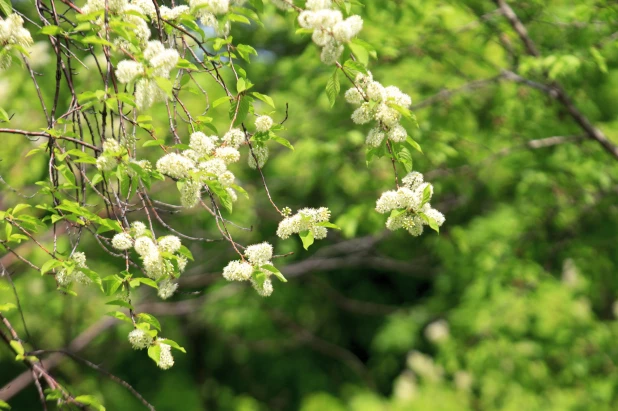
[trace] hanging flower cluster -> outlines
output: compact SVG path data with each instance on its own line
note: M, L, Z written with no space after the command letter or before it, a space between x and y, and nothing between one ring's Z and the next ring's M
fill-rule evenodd
M147 324L142 323L137 325L135 329L128 334L128 339L133 349L140 350L148 348L149 354L150 356L152 348L158 348L157 361L158 367L164 370L171 368L174 364L174 359L171 350L172 346L164 342L171 342L163 338L156 338L157 332L156 330L150 330ZM177 344L175 348L179 348Z
M141 258L144 270L148 277L159 282L158 290L158 294L162 299L166 299L172 296L176 290L178 286L173 280L183 272L187 263L186 257L178 253L182 246L180 239L172 235L160 237L156 242L151 238L151 234L141 222L134 222L130 231L116 234L112 239L112 245L116 250L126 251L133 248Z
M362 28L363 22L360 16L356 15L351 16L344 20L341 12L332 8L333 5L331 0L307 0L306 5L306 9L299 14L298 21L302 28L313 30L312 39L316 45L322 47L321 60L326 64L330 65L334 64L341 55L344 49L344 44L348 42L359 33Z
M326 238L328 232L327 227L334 227L329 221L331 213L329 209L324 206L319 208L304 208L299 210L295 215L287 217L278 224L277 234L280 238L285 239L289 238L292 234L299 234L303 232L311 232L314 239L321 239Z
M271 260L273 256L273 246L266 242L252 245L245 249L244 255L247 260L236 260L229 262L223 271L223 277L229 281L250 281L252 285L259 295L266 297L271 295L273 291L273 287L271 277L274 274L283 281L285 280L278 270L272 264Z
M384 87L379 82L374 81L371 72L365 74L359 73L355 80L355 86L346 91L345 98L351 104L360 105L352 115L352 120L358 124L365 124L375 120L378 124L370 130L365 143L373 148L381 145L385 138L397 143L404 142L407 138L407 132L400 122L402 115L400 110L407 110L411 104L411 98L395 86Z
M167 48L159 41L150 41L145 49L143 53L144 63L131 60L124 60L119 63L116 72L116 76L121 83L129 83L138 78L135 88L135 102L138 108L143 111L149 108L154 102L166 100L166 93L157 83L156 78L169 79L171 70L175 67L179 59L179 55L176 50Z
M191 134L189 148L181 153L170 153L158 160L156 167L159 172L170 177L181 181L181 203L188 208L194 207L199 201L202 189L205 184L219 194L224 191L234 203L238 199L234 187L235 175L227 169L227 165L239 161L240 155L238 148L245 140L245 136L242 130L236 128L227 132L222 139L216 136L207 136L201 132L195 132Z
M402 179L403 186L397 190L384 192L378 200L376 206L376 211L382 214L392 212L386 223L386 227L392 231L402 228L406 229L412 236L418 236L422 234L424 225L429 225L436 229L444 223L445 219L442 213L432 208L429 202L433 193L433 187L430 183L423 182L423 175L417 172L412 172Z
M29 31L23 27L23 19L17 14L13 13L3 20L0 17L0 70L4 70L11 66L12 60L10 52L15 46L23 48L32 46L33 40Z
M91 283L90 279L84 272L84 270L88 270L88 266L86 264L86 255L82 252L74 252L68 262L64 264L62 269L60 269L56 275L56 280L60 286L66 287L67 286L74 282L87 285Z

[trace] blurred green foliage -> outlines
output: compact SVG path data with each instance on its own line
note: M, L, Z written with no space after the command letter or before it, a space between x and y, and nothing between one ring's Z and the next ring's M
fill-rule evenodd
M159 410L451 410L612 410L618 408L618 325L614 303L618 289L618 162L587 137L561 105L539 90L507 81L492 80L415 110L420 127L412 132L425 154L415 153L413 166L435 185L434 205L448 218L439 235L430 232L416 239L404 233L382 234L384 219L373 211L378 195L393 185L391 164L384 159L365 165L364 130L350 121L351 107L340 96L332 110L324 89L332 70L321 63L308 35L295 35L294 13L277 12L267 3L263 28L233 26L234 41L253 45L260 53L246 69L257 91L271 95L277 104L276 121L282 120L289 105L286 136L296 149L277 148L263 172L278 204L292 207L329 205L341 230L306 252L298 239L281 241L274 236L279 217L269 206L256 172L240 166L234 171L252 198L240 200L233 217L240 226L254 224L252 232L234 231L244 241L271 240L279 253L295 252L278 264L296 269L287 284L277 284L273 296L263 300L248 287L229 286L218 274L233 254L224 243L189 244L197 262L190 264L181 291L168 306L190 303L188 311L158 306L157 313L168 333L188 350L169 371L159 371L151 360L132 351L125 339L130 326L118 323L102 332L79 354L127 381ZM412 95L415 104L445 89L465 88L471 81L493 79L505 68L537 82L559 81L586 116L612 140L618 144L618 8L614 2L601 0L523 0L511 3L543 56L527 57L521 41L491 0L367 0L352 8L366 20L360 36L379 51L369 66L377 80ZM52 279L42 277L17 260L9 266L35 348L61 348L109 311L96 290L80 289L76 298L57 293ZM33 183L45 177L47 164L42 157L23 158L37 143L18 136L4 135L0 149L3 208L21 201L8 185L29 196ZM92 393L111 411L144 408L126 389L85 366L67 359L53 373L76 393ZM11 125L35 130L46 126L27 72L17 66L0 76L0 102L13 117ZM213 232L214 221L197 210L167 218L179 230L200 238ZM111 261L91 239L83 243L92 269L109 275L122 269L122 262ZM55 66L42 36L32 59L34 69L52 80ZM25 370L5 348L0 351L0 386ZM38 396L32 384L9 402L17 410L39 409ZM161 103L152 109L159 135L166 135L167 113ZM83 89L100 87L84 67L75 65ZM186 93L183 98L195 112L205 109L204 96ZM554 136L577 137L538 149L529 142ZM0 302L15 302L10 284L1 279ZM228 124L226 109L209 111L219 129ZM170 182L156 185L158 198L173 200ZM54 95L54 82L39 80L46 100ZM203 81L211 102L220 96L207 79ZM33 249L30 257L39 265L45 257ZM29 2L15 2L15 6L31 14ZM23 331L17 311L8 316ZM302 261L321 261L321 265L301 266ZM155 301L154 295L144 294L144 301Z

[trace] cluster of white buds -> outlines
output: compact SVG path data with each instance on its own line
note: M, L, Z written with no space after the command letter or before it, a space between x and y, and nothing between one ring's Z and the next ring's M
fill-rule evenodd
M174 359L171 353L171 346L167 344L159 342L164 339L158 339L157 341L160 348L160 357L158 363L159 368L166 370L170 368L174 365Z
M259 295L266 297L271 295L273 291L273 287L271 277L272 271L267 268L273 268L271 260L273 256L273 248L271 244L265 242L252 245L246 248L244 254L247 261L236 260L229 262L223 271L223 277L229 281L251 281L252 285Z
M125 251L134 248L142 260L143 264L144 270L149 277L160 282L158 295L163 299L167 299L173 295L178 286L173 280L184 271L188 260L183 255L177 254L182 246L180 239L175 236L168 236L160 237L155 244L145 226L140 222L134 222L129 232L118 233L112 238L111 243L114 248L118 250Z
M191 11L200 21L203 25L208 26L213 28L217 34L224 37L228 35L231 27L229 20L222 26L217 19L217 15L221 15L229 12L230 0L189 0Z
M273 125L273 120L270 116L266 115L260 115L262 116L258 116L255 120L255 123L256 131L262 133L268 132L271 128Z
M236 128L227 132L222 139L216 136L208 136L201 132L195 132L191 134L189 148L181 153L170 153L159 159L156 165L158 171L172 178L182 181L181 191L181 201L182 205L189 208L193 207L199 202L203 185L209 183L218 182L227 193L233 202L238 199L236 192L232 187L235 181L235 175L227 169L228 165L239 161L240 157L239 147L245 140L245 136L242 130Z
M23 27L23 19L18 14L12 13L4 20L0 19L0 70L7 69L11 64L12 58L9 52L12 46L29 47L33 45L33 40L29 31Z
M121 16L123 21L132 25L131 34L135 36L141 45L145 44L151 36L151 31L147 21L139 15L149 15L145 10L149 10L147 6L144 6L145 1L129 3L127 0L88 0L82 9L83 14L99 12L106 10L106 4L109 15ZM130 43L127 39L118 37L114 39L114 45L126 48ZM94 21L101 30L105 30L105 16L102 14Z
M149 347L152 343L153 339L152 335L148 332L144 330L139 328L135 328L135 329L131 331L128 335L128 339L133 349L138 350L144 349Z
M292 4L293 4L292 0L271 0L272 3L278 8L285 11L285 10L289 10L292 9Z
M175 49L167 48L159 41L150 41L144 50L143 55L145 64L138 61L128 60L120 61L116 69L116 76L121 83L129 83L137 79L135 90L135 101L138 108L143 111L149 108L154 102L166 100L166 92L160 88L155 79L159 77L165 79L169 79L171 70L175 67L179 59L179 54Z
M445 221L444 215L438 211L432 208L429 202L433 194L433 185L423 182L423 175L417 172L412 172L402 179L403 186L395 191L388 191L383 193L376 203L376 211L382 214L392 212L386 223L386 227L392 231L402 228L406 229L412 236L418 236L422 234L424 225L429 225L434 221L439 228Z
M330 214L331 214L329 209L325 207L321 207L319 208L304 208L299 210L297 214L284 219L278 224L277 234L280 238L285 239L289 238L292 234L298 234L304 231L311 231L314 239L322 239L326 237L328 231L326 227L331 225L329 224Z
M124 162L127 158L127 152L126 148L119 144L115 139L109 139L102 143L102 147L103 151L96 161L96 166L99 170L104 171L110 171L116 168L119 164Z
M332 8L332 0L307 0L306 5L306 9L299 14L298 21L301 27L314 30L312 35L312 39L316 45L322 47L321 60L326 64L331 65L335 63L342 53L344 49L344 44L348 42L359 33L362 28L363 22L360 16L354 15L344 19L341 12Z
M404 142L407 138L407 132L400 122L402 115L400 110L408 110L412 102L410 96L404 93L398 88L394 86L383 87L379 82L374 81L371 72L365 74L359 73L355 80L355 86L346 91L345 98L351 104L360 105L352 115L352 120L358 124L366 124L373 120L378 122L377 126L370 130L366 140L366 144L373 147L379 147L386 138L397 143Z
M90 278L79 269L88 269L86 262L86 255L82 252L74 252L70 259L72 263L69 267L63 267L56 275L56 280L59 285L65 287L69 285L73 282L76 282L82 284L90 284L91 282Z

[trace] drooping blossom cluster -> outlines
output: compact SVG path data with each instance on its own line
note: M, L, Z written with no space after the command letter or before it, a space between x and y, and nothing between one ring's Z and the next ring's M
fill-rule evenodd
M412 236L418 236L422 234L424 225L430 225L430 220L434 220L438 228L444 223L445 219L443 214L432 208L429 202L433 193L433 186L429 183L423 182L423 175L417 172L412 172L402 179L403 186L396 190L384 192L378 200L376 204L376 211L382 214L392 212L386 223L386 227L392 231L402 228L406 229Z
M142 349L147 348L151 345L153 341L153 337L149 332L144 330L140 328L136 328L128 334L128 339L133 349L138 350Z
M302 28L313 30L312 39L315 44L322 47L321 58L322 62L329 65L334 64L341 55L344 49L344 44L348 42L359 33L362 28L363 22L360 16L354 15L344 19L342 13L338 10L332 9L333 5L331 0L307 0L306 5L306 9L299 14L298 21Z
M235 178L233 173L227 169L228 165L239 161L240 157L239 147L245 140L245 136L242 130L235 128L226 133L221 139L216 136L207 136L202 132L195 132L191 134L189 148L181 153L170 153L158 160L156 167L161 173L175 179L182 181L181 191L181 203L188 208L194 207L199 201L202 189L205 184L213 185L218 183L227 193L232 201L236 201L238 197L233 187Z
M399 143L406 141L407 137L407 130L400 124L402 113L394 107L406 110L410 107L412 98L393 85L386 87L374 80L370 71L365 74L359 73L355 80L355 86L346 91L345 97L348 102L360 106L352 113L352 120L358 124L366 124L373 120L377 122L376 126L370 130L365 143L372 147L379 147L386 138L392 142Z
M56 280L60 286L66 287L67 286L74 282L82 284L90 284L91 282L90 278L80 269L88 269L86 262L86 255L82 252L74 252L69 260L71 263L68 268L65 266L56 273Z
M299 210L295 215L287 217L280 222L277 230L277 234L280 238L285 239L289 238L292 234L298 234L305 231L311 231L314 239L321 239L326 238L328 232L327 228L330 217L330 210L324 206L319 208L304 208Z
M13 13L3 20L0 17L0 70L5 70L11 65L12 59L10 51L14 46L24 47L25 48L32 46L33 40L29 31L23 27L23 19L17 14Z
M271 279L274 268L271 261L273 254L273 246L266 242L248 246L243 253L247 260L236 260L229 262L223 271L223 277L229 281L250 281L253 287L259 295L266 297L271 295L273 291L273 287Z
M178 253L182 245L179 238L171 235L160 237L156 242L151 238L150 233L146 228L144 224L140 222L133 222L130 231L116 234L112 239L112 245L116 250L127 251L133 247L142 260L144 270L148 277L159 282L158 289L158 294L162 299L166 299L173 295L176 290L178 285L173 280L184 271L187 263L187 258Z
M179 54L175 49L167 48L159 41L149 41L143 53L144 63L132 60L124 60L119 63L116 72L116 76L121 83L129 83L138 78L135 87L135 102L139 110L145 110L151 106L154 102L166 100L166 92L157 84L156 78L169 79L171 70L175 67L179 59Z

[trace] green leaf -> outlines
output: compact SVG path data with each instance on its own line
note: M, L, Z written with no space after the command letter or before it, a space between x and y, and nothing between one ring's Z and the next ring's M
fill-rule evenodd
M63 265L63 262L56 259L51 259L44 263L41 267L40 272L41 270L41 275L43 275L53 269L62 265Z
M179 254L187 258L188 260L193 261L195 261L191 252L186 246L182 245L178 251L178 255Z
M405 209L394 209L396 210L392 210L390 216L391 218L395 218L403 214L407 213L407 210Z
M154 280L147 278L140 277L138 278L131 279L130 286L134 288L141 284L147 285L153 288L158 289L158 285L157 284Z
M237 14L231 13L227 15L227 18L231 21L237 22L250 25L251 24L249 20L249 19L244 16Z
M294 148L290 142L286 139L282 137L278 136L271 132L269 132L269 135L270 139L292 150L294 150Z
M349 72L355 76L358 72L365 74L367 74L367 68L361 63L360 62L349 59L347 60L346 60L344 64L344 68Z
M287 280L283 275L277 268L272 265L261 265L260 268L268 271L273 273L279 280L283 282L287 282Z
M122 321L126 322L130 324L133 324L132 320L125 314L119 311L111 311L113 312L108 312L106 315L116 318Z
M429 184L424 188L422 201L421 206L421 207L425 204L430 201L432 194L432 190L430 185Z
M326 221L325 222L321 222L316 224L318 226L335 229L337 230L341 230L342 229L338 226L330 222Z
M247 85L246 84L245 79L241 77L241 78L238 79L236 87L237 87L237 91L239 94L246 90Z
M11 340L10 343L10 345L16 353L17 355L21 355L23 356L25 352L25 350L21 342L15 340Z
M2 400L0 400L0 409L6 410L10 410L11 408L11 406L9 404ZM1 4L3 3L1 2L5 0L1 0L0 0L0 4Z
M230 99L228 96L224 96L215 100L215 101L211 103L212 108L216 108L217 107L228 100L229 103Z
M108 46L112 46L114 45L110 42L101 38L94 36L89 36L82 38L72 36L70 37L74 39L80 41L84 44L91 44Z
M340 84L338 75L340 70L336 69L331 76L330 76L326 86L326 92L329 99L330 105L332 108L334 105L337 97L340 91Z
M0 312L8 313L9 312L16 308L16 305L12 303L7 303L3 304L0 304Z
M168 79L161 77L155 77L155 81L158 86L165 92L170 99L173 99L173 86L172 82Z
M411 147L415 149L421 153L423 153L421 146L414 140L409 136L408 136L406 140L407 143L410 144Z
M400 151L398 153L398 160L404 167L407 173L411 172L413 167L413 161L412 156L410 152L406 147L402 147Z
M41 34L47 35L54 36L61 34L63 30L59 27L54 25L48 25L44 27L38 32Z
M299 235L303 244L303 248L304 247L306 251L314 242L314 238L313 233L311 230L304 230L299 233Z
M141 322L149 324L161 332L161 328L160 323L153 315L146 313L141 313L136 316L138 320L138 322Z
M8 114L4 109L0 108L0 121L2 121L6 122L10 121L10 118ZM39 149L33 149L35 150L30 150L32 151L37 150ZM30 154L29 152L28 154Z
M184 353L186 353L186 350L177 343L175 341L168 339L162 339L157 341L160 343L166 344Z
M131 309L133 309L133 306L127 302L122 300L111 300L113 301L106 302L105 305L111 305L120 306L124 308Z
M143 147L160 146L164 144L164 142L160 140L148 140L141 146Z
M161 349L159 345L151 345L148 349L148 355L158 366L160 359Z
M428 224L433 230L439 233L439 227L437 223L432 217L428 216L424 213L419 213L419 214Z
M4 14L6 16L10 16L8 15L12 14L12 6L10 0L0 0L0 8Z
M260 100L262 100L263 101L269 105L274 109L276 108L273 100L270 96L262 94L258 92L252 92L251 94Z
M104 406L100 404L100 403L94 396L88 395L82 395L75 397L75 401L76 401L82 404L87 405L98 411L104 411L106 410Z

